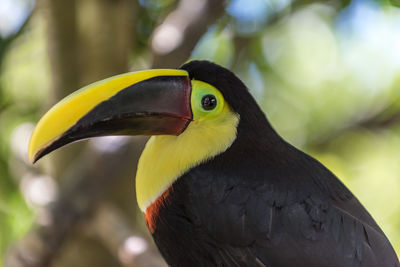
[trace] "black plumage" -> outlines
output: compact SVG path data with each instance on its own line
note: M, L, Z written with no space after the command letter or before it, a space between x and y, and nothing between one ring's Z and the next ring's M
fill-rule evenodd
M371 216L354 196L330 171L317 161L284 141L273 129L243 83L231 72L217 65L203 61L193 61L180 68L188 71L191 78L206 82L218 88L233 110L240 114L237 138L227 151L190 170L176 181L163 199L155 221L156 225L153 237L162 254L171 266L217 266L318 267L399 267L399 261L389 241Z

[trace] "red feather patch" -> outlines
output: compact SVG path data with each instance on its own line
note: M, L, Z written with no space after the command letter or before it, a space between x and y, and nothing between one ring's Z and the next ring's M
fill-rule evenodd
M171 185L168 189L151 204L147 208L145 214L145 220L148 227L152 234L153 232L154 234L156 227L156 225L160 209L164 206L169 203L169 195L172 190L172 186Z

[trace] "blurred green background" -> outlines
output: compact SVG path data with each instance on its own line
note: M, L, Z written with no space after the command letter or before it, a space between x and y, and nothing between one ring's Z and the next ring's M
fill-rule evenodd
M297 0L84 0L1 0L0 5L0 260L7 266L164 266L144 226L142 215L135 206L134 177L137 160L145 138L101 138L62 149L33 166L27 162L27 144L34 125L49 107L64 96L89 83L119 73L143 69L177 67L189 59L208 59L231 69L245 82L275 128L286 140L317 158L335 173L365 205L400 253L400 0L344 0L316 1Z

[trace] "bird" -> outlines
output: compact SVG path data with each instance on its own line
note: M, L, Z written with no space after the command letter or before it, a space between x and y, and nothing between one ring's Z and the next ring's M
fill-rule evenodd
M136 193L138 205L143 212L146 223L161 254L169 266L211 266L312 267L400 267L399 261L393 248L387 237L369 213L352 193L334 174L318 161L287 142L276 132L244 83L230 70L209 61L194 60L188 62L176 69L158 69L127 73L109 78L90 85L65 98L48 111L37 124L30 141L28 151L29 159L34 162L49 153L69 143L88 138L107 135L145 135L150 137L139 159L136 177Z

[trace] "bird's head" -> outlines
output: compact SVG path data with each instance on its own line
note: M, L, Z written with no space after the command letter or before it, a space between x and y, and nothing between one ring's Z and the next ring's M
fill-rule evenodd
M32 136L29 146L29 158L33 162L54 150L72 142L92 137L111 135L143 135L154 136L147 144L140 160L137 178L137 190L139 204L143 210L178 177L191 168L223 152L231 146L237 136L239 121L243 120L248 121L246 113L254 117L249 110L258 108L246 87L232 72L217 65L206 61L193 61L183 65L180 69L162 70L150 70L118 75L87 86L65 98L48 111L39 122Z

